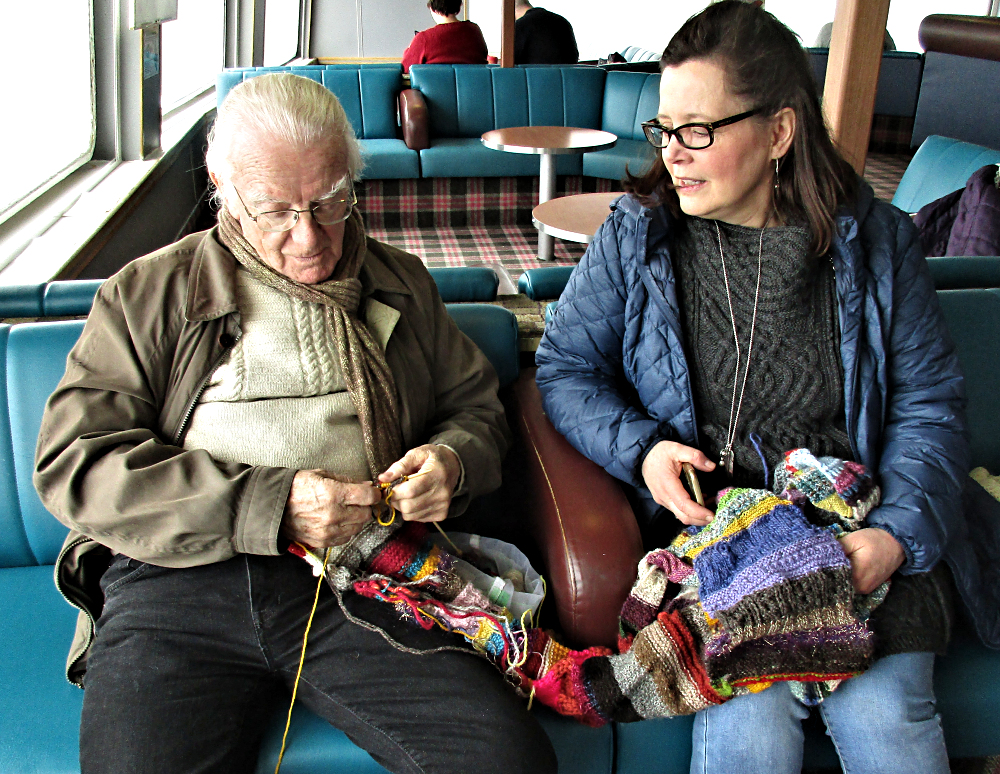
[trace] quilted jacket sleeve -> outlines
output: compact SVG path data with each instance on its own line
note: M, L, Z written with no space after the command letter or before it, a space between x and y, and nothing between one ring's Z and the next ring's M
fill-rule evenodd
M618 211L601 226L561 295L554 318L548 323L536 356L537 379L547 414L555 426L575 448L616 477L636 487L644 487L640 470L643 458L654 443L675 435L668 425L657 422L641 409L623 362L627 315L636 314L637 300L629 294L643 291L634 273L634 256L622 255L622 247L642 243L630 230L636 226Z
M891 310L886 343L887 396L878 469L883 502L868 518L869 525L886 529L902 544L906 555L903 573L927 572L938 561L961 518L961 490L971 462L965 428L965 394L962 374L914 228L907 218L893 211L880 221L894 238L891 283Z

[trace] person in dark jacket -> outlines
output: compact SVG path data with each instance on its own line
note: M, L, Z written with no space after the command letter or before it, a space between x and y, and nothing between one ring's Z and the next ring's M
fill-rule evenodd
M797 447L862 463L876 475L883 497L863 528L841 539L858 593L870 593L891 578L888 595L868 620L877 642L873 668L841 685L818 705L846 770L948 772L948 761L932 686L934 656L947 645L952 619L951 580L940 558L961 520L960 494L970 459L964 432L964 385L915 230L907 215L880 201L839 155L828 136L804 52L793 33L764 10L746 3L723 0L687 21L663 52L658 116L643 125L648 140L661 151L647 175L627 178L628 195L620 198L575 270L537 352L538 381L548 416L574 446L630 486L647 546L664 546L685 525L705 525L714 513L694 501L679 480L683 462L695 466L710 493L731 485L764 488L784 452ZM697 713L694 730L692 772L799 772L802 764L802 728L811 702L784 682Z
M564 17L542 8L536 8L526 0L518 0L515 4L515 31L514 54L515 64L577 64L579 57L578 49L572 25Z
M408 72L412 64L486 64L488 55L486 42L478 25L470 21L463 21L456 18L462 7L462 0L429 0L427 4L436 25L417 33L402 57L403 72Z

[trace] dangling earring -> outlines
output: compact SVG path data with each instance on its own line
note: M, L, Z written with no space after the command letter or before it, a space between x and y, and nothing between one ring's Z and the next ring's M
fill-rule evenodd
M775 172L774 193L776 197L779 193L779 159L775 157Z

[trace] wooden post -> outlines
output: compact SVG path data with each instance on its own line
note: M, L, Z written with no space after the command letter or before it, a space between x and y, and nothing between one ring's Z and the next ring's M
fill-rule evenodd
M514 13L515 0L502 0L501 19L501 52L500 63L502 67L514 67L514 34L515 12Z
M859 174L863 173L867 154L884 38L890 0L838 0L833 25L824 90L823 107L834 138L844 156Z

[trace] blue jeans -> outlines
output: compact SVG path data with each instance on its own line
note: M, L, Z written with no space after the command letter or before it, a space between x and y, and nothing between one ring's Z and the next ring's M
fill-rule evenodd
M923 652L894 655L878 660L868 672L842 683L818 708L846 774L948 774L949 766L940 720L936 713L932 679L935 654ZM804 736L801 723L810 710L793 697L786 683L777 684L758 694L742 696L698 713L694 720L691 774L798 774L802 769Z
M162 568L118 556L101 581L106 601L88 661L81 726L81 769L84 774L142 774L254 772L262 732L273 714L286 712L306 623L317 583L305 561L286 555L269 557L242 555L224 562L182 569ZM544 731L494 667L475 655L451 651L418 656L392 648L381 636L347 620L325 583L309 639L297 700L340 729L390 771L417 774L479 771L500 774L550 774L556 770L555 753ZM351 614L382 627L399 642L420 650L455 644L458 636L401 622L391 605L349 593L343 598Z

